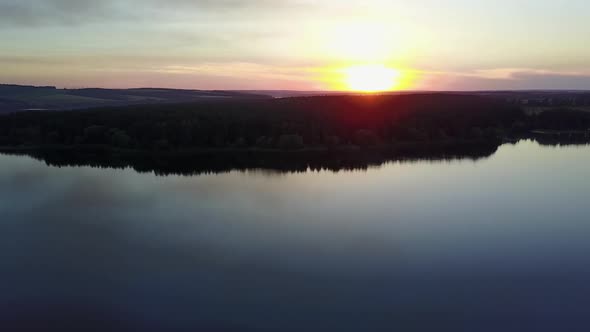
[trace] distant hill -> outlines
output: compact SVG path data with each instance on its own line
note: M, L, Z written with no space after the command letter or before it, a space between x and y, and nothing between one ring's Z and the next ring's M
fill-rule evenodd
M29 110L71 110L104 107L115 107L137 105L187 103L203 101L280 98L354 95L358 93L330 91L255 90L233 91L217 91L150 88L124 89L102 89L98 88L76 89L60 89L50 86L29 86L0 84L0 114ZM481 91L459 92L430 92L408 91L386 92L380 95L409 95L429 93L435 94L483 96L526 107L532 112L558 107L573 107L590 111L590 91L540 90L520 91Z
M42 87L15 85L0 85L0 113L6 113L27 110L69 110L111 106L121 106L151 104L180 103L202 100L214 100L264 98L271 98L261 94L230 91L212 91L146 88L136 89L58 89L54 87Z

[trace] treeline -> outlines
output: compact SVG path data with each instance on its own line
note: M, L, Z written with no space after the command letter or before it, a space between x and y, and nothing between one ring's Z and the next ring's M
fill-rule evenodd
M188 104L170 105L135 106L120 108L106 108L81 111L37 112L21 112L0 117L0 146L29 146L52 145L72 146L87 145L104 145L124 149L160 151L203 148L208 149L232 148L285 149L349 146L385 146L406 142L438 142L480 140L495 141L515 128L522 130L529 125L523 112L517 107L492 99L470 95L442 94L416 94L395 96L341 96L248 100L206 101Z
M539 113L539 114L527 118L527 125L532 129L566 130L590 130L590 112L582 111L567 108L563 108L557 108Z

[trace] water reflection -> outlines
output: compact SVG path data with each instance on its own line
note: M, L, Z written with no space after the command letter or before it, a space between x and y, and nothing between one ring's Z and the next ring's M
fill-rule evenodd
M590 147L544 147L528 140L514 145L502 145L491 158L474 160L395 162L361 172L312 171L271 176L258 172L233 172L190 177L141 174L129 169L99 169L88 167L51 167L28 157L0 156L0 295L0 326L7 330L36 327L42 330L151 331L413 331L447 330L458 331L577 331L586 325L590 305L589 268L587 262L590 208L587 203Z
M403 144L395 147L362 149L330 150L275 151L255 150L221 150L190 152L157 152L149 154L121 151L113 151L100 147L88 147L65 149L56 149L46 148L42 150L26 151L22 153L43 161L48 165L61 167L68 166L90 166L98 168L131 168L138 172L147 172L159 175L194 175L224 173L236 170L252 170L263 171L269 174L280 173L304 173L309 170L316 171L328 170L336 172L341 171L354 171L380 167L386 163L394 161L451 161L459 159L477 160L488 157L497 150L500 143L483 141L479 142L416 144Z

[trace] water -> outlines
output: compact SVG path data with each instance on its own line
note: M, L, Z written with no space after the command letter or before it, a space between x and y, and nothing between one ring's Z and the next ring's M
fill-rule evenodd
M504 145L491 157L481 160L397 162L363 171L286 173L251 171L189 177L141 174L134 171L76 167L54 168L28 157L0 156L0 326L4 331L14 329L112 331L392 331L587 331L590 320L590 182L590 147L544 147L528 140L514 145Z

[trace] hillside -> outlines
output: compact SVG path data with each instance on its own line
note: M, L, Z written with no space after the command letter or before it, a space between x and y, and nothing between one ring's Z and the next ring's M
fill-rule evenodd
M96 88L88 89L58 89L54 87L42 87L11 85L0 85L0 113L6 113L27 110L68 110L112 106L123 106L139 104L159 104L188 102L206 99L218 100L232 98L266 98L262 95L227 91L209 91L147 88L141 89L100 89Z

